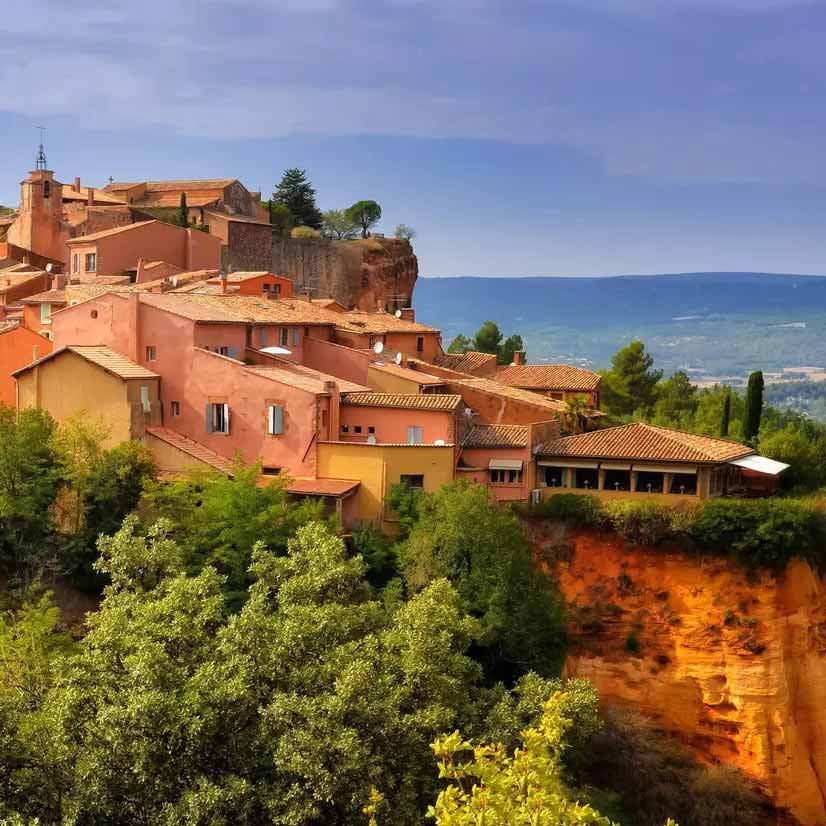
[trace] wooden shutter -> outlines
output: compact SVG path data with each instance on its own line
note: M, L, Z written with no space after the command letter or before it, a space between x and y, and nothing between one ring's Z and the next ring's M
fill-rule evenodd
M212 433L214 429L213 427L212 408L211 404L207 403L206 407L205 420L205 427L207 433Z
M228 434L230 431L230 411L229 404L225 403L223 406L224 410L224 418L225 428L224 432Z

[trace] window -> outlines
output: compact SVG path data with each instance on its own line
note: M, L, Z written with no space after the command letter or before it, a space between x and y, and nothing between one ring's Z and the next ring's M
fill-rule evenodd
M287 347L289 343L289 328L279 328L280 342L280 346Z
M299 328L292 328L292 343L296 348L299 344Z
M281 435L284 431L284 409L282 405L268 405L268 431L269 435Z
M72 300L69 302L69 306L74 306L80 302L77 300Z
M560 400L560 401L564 399L564 393L560 392L550 392L548 395L550 399L556 400Z
M358 425L355 425L354 428L354 432L357 433L361 433L362 431L362 426Z
M417 344L416 346L417 352L423 352L424 348L424 339L422 336L418 336L420 337L417 337Z
M85 270L88 274L88 272L96 272L96 253L89 253L85 255Z
M79 257L76 252L72 257L72 272L75 273L79 272Z
M276 295L280 295L281 289L281 285L279 284L272 284L271 287L272 292Z
M341 432L344 433L349 433L349 426L345 424L341 424Z
M423 428L419 426L411 426L407 428L407 444L423 444Z
M268 332L266 328L261 328L259 331L259 346L262 348L267 346L267 334Z
M43 195L44 199L49 199L51 194L51 186L50 181L46 180L45 179L43 187Z
M223 356L234 359L237 357L237 351L235 347L229 346L219 346L215 349L217 353Z
M492 484L520 484L522 480L522 471L513 469L490 469L490 479Z
M424 476L419 474L404 474L400 476L400 483L411 489L424 489Z
M206 406L206 431L209 433L219 433L228 434L230 417L229 410L229 405L225 403L208 403Z
M156 352L156 348L154 345L146 346L146 361L152 361L156 360L157 356Z
M48 303L44 303L40 305L40 317L41 323L46 324L51 324L51 319L52 305Z
M142 407L144 412L147 413L151 411L151 404L150 397L149 386L143 385L140 388L140 394Z
M375 427L373 426L368 426L368 434L375 434Z
M42 330L38 332L42 336L51 341L52 339L52 332L49 330Z
M281 467L269 466L262 466L262 474L269 476L278 476L281 471Z
M180 401L171 401L171 414L176 417L180 415Z
M264 283L263 286L263 292L268 293L270 290L270 284L268 283Z

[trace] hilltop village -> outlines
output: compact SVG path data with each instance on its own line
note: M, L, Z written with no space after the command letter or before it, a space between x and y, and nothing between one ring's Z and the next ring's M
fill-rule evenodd
M235 459L262 465L262 482L284 476L291 496L321 498L347 528L366 523L392 534L398 520L385 503L393 484L431 491L456 478L486 485L498 501L536 503L564 491L591 492L600 497L665 497L668 501L772 494L785 465L761 457L744 444L637 423L608 428L601 426L599 374L566 365L526 365L521 351L506 365L487 352L445 353L440 331L417 320L412 300L416 272L398 260L415 260L407 240L376 238L392 266L379 273L372 262L358 258L356 283L335 262L344 255L325 240L312 247L313 266L306 268L308 241L275 238L259 195L235 180L112 182L101 189L56 181L42 153L36 168L22 182L19 208L0 218L0 401L15 408L40 407L60 422L80 411L106 421L113 441L138 440L149 446L162 473L173 477L200 466L232 474ZM181 202L183 194L194 226L186 228L165 221L162 214Z

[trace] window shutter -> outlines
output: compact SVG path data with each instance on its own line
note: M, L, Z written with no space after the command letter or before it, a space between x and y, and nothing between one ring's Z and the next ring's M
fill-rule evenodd
M283 433L283 418L284 408L280 405L275 405L271 408L273 416L273 435L279 435Z
M205 423L206 433L212 433L214 429L213 427L212 410L212 404L206 404Z
M223 404L224 412L224 416L225 428L224 432L228 434L230 431L230 410L228 404Z
M237 349L234 347L230 346L227 353L228 357L233 359L237 359Z

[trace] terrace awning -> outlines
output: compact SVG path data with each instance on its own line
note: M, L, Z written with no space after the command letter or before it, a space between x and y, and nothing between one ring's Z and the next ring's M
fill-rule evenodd
M777 476L789 468L789 465L769 458L754 454L741 458L730 461L729 464L766 475Z
M523 466L523 461L514 459L498 459L494 458L489 460L489 469L496 470L521 470Z

